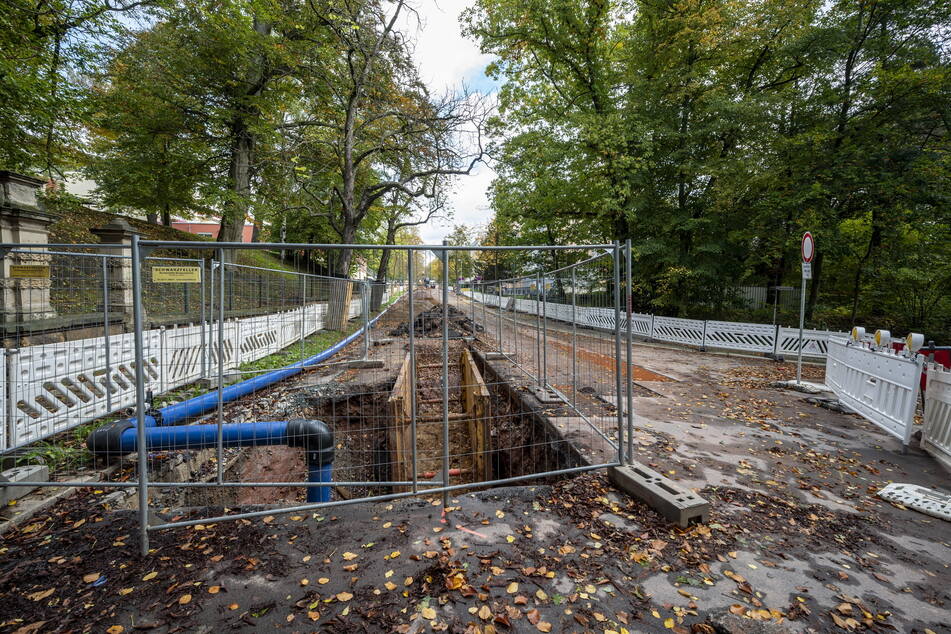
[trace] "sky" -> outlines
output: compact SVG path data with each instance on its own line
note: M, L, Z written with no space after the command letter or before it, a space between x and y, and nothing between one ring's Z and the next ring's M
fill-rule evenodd
M415 4L420 20L414 18L408 24L408 28L416 32L415 58L422 78L432 90L438 93L450 89L460 89L464 83L472 91L490 93L496 90L497 84L483 73L492 56L480 54L476 43L462 37L459 17L462 11L473 4L472 0L418 0ZM421 236L425 243L438 244L450 233L454 225L484 226L491 216L487 191L496 173L489 166L479 164L469 176L459 176L448 199L454 215L447 221L432 221L420 227Z

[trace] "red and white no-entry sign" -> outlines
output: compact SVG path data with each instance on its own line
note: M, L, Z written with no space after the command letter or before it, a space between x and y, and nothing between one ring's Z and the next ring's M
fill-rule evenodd
M801 251L802 261L805 263L810 263L813 259L815 252L815 245L812 233L807 231L803 234L801 244Z

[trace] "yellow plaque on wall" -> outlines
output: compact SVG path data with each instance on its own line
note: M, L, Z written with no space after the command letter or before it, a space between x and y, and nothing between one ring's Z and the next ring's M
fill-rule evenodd
M154 266L152 269L152 281L158 283L199 283L201 280L201 268L189 266Z
M15 265L11 264L9 268L9 278L23 279L26 278L39 278L46 279L50 278L50 267L47 265Z

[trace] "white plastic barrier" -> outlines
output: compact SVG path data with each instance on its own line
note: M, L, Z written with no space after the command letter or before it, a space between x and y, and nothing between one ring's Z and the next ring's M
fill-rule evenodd
M704 340L704 321L666 317L655 317L653 325L653 338L666 341L702 347Z
M797 355L799 346L799 330L795 328L778 327L774 325L737 322L693 320L634 313L632 329L635 336L673 343L735 351L782 355L788 357ZM804 329L802 343L804 357L824 360L827 356L829 338L835 336L848 336L845 332ZM578 325L614 331L614 309L606 307L587 307L577 306L575 313ZM545 302L545 313L548 318L571 323L571 304ZM508 304L503 297L503 308L533 315L538 314L539 304L535 299L512 299ZM498 306L498 296L463 289L462 294L487 305ZM621 312L621 329L627 330L626 311Z
M63 344L51 344L28 347L11 352L11 411L13 419L8 440L8 447L24 445L100 417L135 402L135 351L133 333L109 336L111 372L107 372L104 337L80 340ZM162 330L151 330L143 333L146 383L146 390L161 390Z
M752 352L773 353L776 345L776 327L771 325L737 322L715 321L706 321L703 346L707 346Z
M133 405L135 401L134 337L130 333L109 336L112 394L107 393L107 367L105 339L100 337L61 343L32 346L10 351L7 362L12 380L8 389L0 390L7 425L0 425L0 451L28 444ZM205 341L207 352L203 351L201 325L145 330L146 389L160 394L195 381L204 375L207 354L207 371L216 374L218 357L218 325L206 326ZM302 325L305 338L323 327L328 304L321 302L296 309L225 322L222 344L223 370L235 370L242 364L260 359L300 341ZM363 298L357 297L350 302L348 317L353 318L363 314ZM4 375L0 387L7 388Z
M945 370L940 364L929 364L927 371L927 387L925 399L924 418L921 446L937 460L946 470L951 471L951 370Z
M803 357L826 358L828 354L828 344L830 337L848 338L848 333L837 331L829 331L804 329L802 343ZM799 342L799 328L792 328L780 327L775 354L787 356L798 354Z
M825 383L836 395L842 404L900 440L904 446L909 444L914 422L914 416L923 364L920 358L908 359L892 351L876 351L859 344L852 345L849 340L834 337L829 339Z

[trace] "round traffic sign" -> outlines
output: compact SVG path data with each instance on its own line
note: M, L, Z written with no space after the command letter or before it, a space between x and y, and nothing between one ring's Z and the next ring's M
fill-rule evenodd
M815 245L813 237L811 233L807 231L803 235L801 243L801 251L802 261L809 264L813 259L815 252Z

